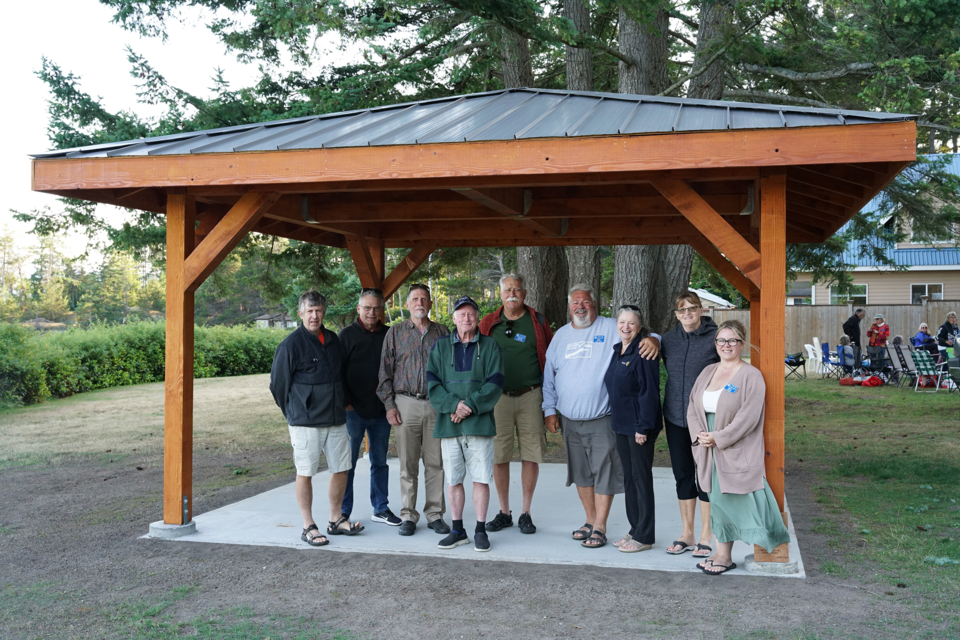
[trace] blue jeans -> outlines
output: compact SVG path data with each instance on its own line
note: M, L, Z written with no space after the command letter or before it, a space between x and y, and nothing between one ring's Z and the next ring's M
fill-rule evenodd
M370 419L362 418L355 410L347 410L346 415L346 424L351 443L352 465L349 474L340 512L351 515L354 501L353 486L356 466L365 432L369 437L369 456L371 469L370 490L370 500L375 514L389 509L388 498L389 470L386 460L391 426L385 417Z

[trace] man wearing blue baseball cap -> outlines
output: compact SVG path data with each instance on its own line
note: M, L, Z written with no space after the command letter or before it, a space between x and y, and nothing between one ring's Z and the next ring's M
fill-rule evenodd
M480 334L478 327L478 304L467 295L455 301L453 317L456 330L449 335L438 339L430 353L427 368L428 399L437 412L433 436L440 439L444 471L448 485L448 500L453 521L451 533L437 545L442 549L451 549L470 542L463 524L463 512L465 501L464 480L468 469L473 481L473 500L477 521L474 539L476 552L485 552L491 550L485 523L490 494L489 486L493 475L494 439L496 432L494 409L503 391L504 377L500 348L495 339Z

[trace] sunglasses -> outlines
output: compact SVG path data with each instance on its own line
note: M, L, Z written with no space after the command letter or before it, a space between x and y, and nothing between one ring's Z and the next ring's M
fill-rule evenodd
M507 338L512 338L514 334L514 320L506 320L506 328L504 334Z
M699 306L688 306L690 307L679 308L675 310L675 313L680 316L684 315L688 312L692 313L697 311L702 308Z
M626 304L627 305L623 305L618 309L618 313L624 310L628 310L633 311L639 313L640 311L639 307L638 307L634 305Z
M408 297L409 293L415 290L425 290L429 295L430 291L428 286L422 283L417 283L409 286L408 291Z
M361 296L372 293L378 295L382 297L382 290L378 288L362 288L361 292Z

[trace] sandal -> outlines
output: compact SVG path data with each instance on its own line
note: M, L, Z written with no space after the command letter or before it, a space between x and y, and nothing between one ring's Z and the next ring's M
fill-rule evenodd
M364 530L364 526L358 522L350 523L346 516L342 516L336 521L329 521L328 524L327 531L328 535L343 535L352 536L357 534ZM348 523L348 529L339 528L342 523Z
M623 544L619 549L621 552L630 553L640 552L652 549L653 544L641 543L633 538L631 540Z
M722 569L719 571L711 571L706 567L701 569L703 573L711 575L719 575L726 572L737 568L736 563L731 562L731 565L726 565L713 564L711 563L710 567L716 567Z
M612 544L618 548L622 547L626 543L632 540L632 535L629 533L627 533L619 540Z
M681 555L687 551L694 550L698 548L691 544L689 544L680 540L676 540L666 549L666 553L673 555ZM678 546L682 548L675 550L669 550L673 547L677 547Z
M589 538L581 542L581 546L589 548L599 548L605 546L607 539L604 532L603 532L594 529ZM597 544L587 544L595 540Z
M315 547L323 546L329 544L329 539L318 531L319 530L316 524L312 524L304 529L301 536L301 539L308 544ZM311 533L315 531L317 533Z
M578 529L572 532L572 536L574 540L583 541L590 537L593 532L593 527L590 523L586 523Z
M713 551L712 547L698 543L695 550L692 552L692 556L696 558L707 558L711 555ZM701 553L705 551L707 553Z

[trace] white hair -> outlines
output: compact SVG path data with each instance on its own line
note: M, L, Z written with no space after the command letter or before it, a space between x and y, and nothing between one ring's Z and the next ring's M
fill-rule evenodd
M576 292L581 291L589 294L594 304L596 304L598 300L595 289L590 285L585 283L581 283L575 285L568 290L568 305L572 300L572 295Z
M499 282L499 286L502 291L505 281L512 279L518 281L522 290L526 291L524 276L516 273L509 273L500 277Z

